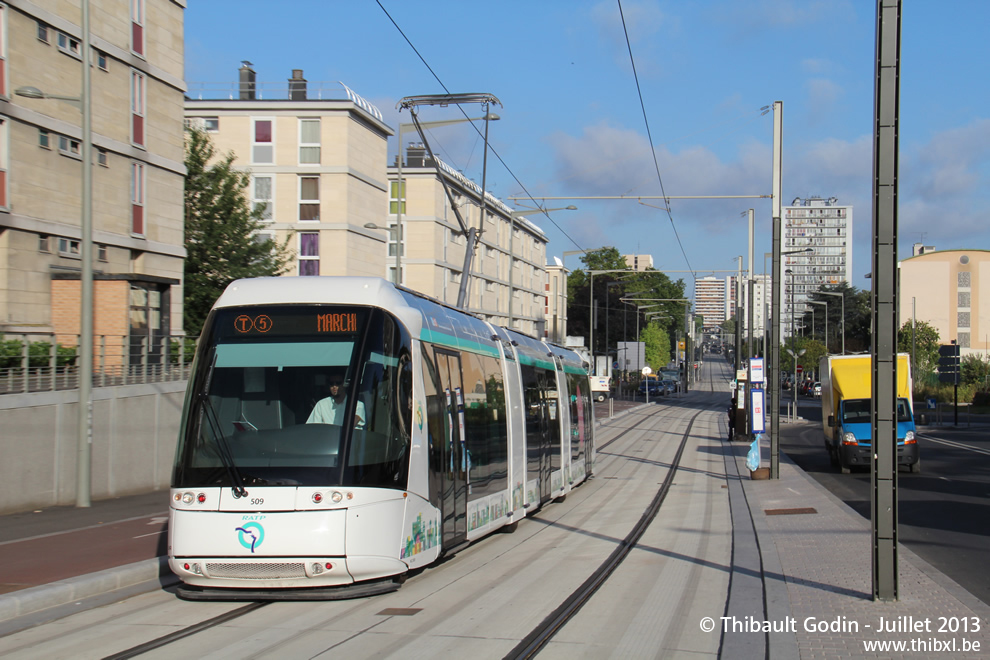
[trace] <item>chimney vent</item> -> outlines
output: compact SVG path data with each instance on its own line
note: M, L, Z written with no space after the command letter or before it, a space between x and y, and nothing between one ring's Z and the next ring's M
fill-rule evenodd
M256 100L256 73L251 67L253 64L246 60L242 62L242 66L239 70L240 91L239 96L240 100Z
M292 69L292 78L288 79L289 87L289 100L294 101L303 101L307 99L307 82L303 75L303 69Z

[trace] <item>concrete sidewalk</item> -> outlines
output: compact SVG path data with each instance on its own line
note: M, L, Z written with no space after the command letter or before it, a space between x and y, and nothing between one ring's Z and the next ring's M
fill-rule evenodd
M730 490L734 512L734 534L746 531L735 515L737 504L748 513L759 549L759 575L765 598L765 616L753 615L757 622L743 622L751 627L768 622L770 631L765 635L770 657L830 658L851 657L926 657L947 652L954 657L987 657L990 639L990 608L902 545L898 548L898 602L874 602L872 598L872 524L824 488L781 453L779 480L752 480L745 461L749 443L731 443L726 454L728 480L738 479L740 494ZM741 632L739 641L726 634L723 644L723 657L736 657L726 652L743 641L753 642L751 634ZM740 568L734 555L734 572Z

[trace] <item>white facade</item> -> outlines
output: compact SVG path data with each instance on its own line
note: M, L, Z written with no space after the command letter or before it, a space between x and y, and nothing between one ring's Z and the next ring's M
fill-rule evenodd
M727 286L727 280L712 276L696 279L694 288L695 302L695 313L703 316L704 327L708 329L720 326L727 318L726 296Z
M783 207L783 223L782 266L784 270L780 301L784 335L789 336L792 317L799 319L807 310L806 300L809 294L824 286L832 286L852 282L852 246L853 210L851 206L839 204L837 198L823 198L814 197L806 199L797 198L790 206ZM811 252L789 255L785 253L811 248Z

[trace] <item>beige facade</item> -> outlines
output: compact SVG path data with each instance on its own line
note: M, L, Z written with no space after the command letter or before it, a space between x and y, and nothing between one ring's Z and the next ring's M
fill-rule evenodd
M265 208L265 232L281 242L287 239L295 254L288 275L334 275L381 276L385 239L380 231L365 228L364 224L384 225L387 215L386 144L391 131L383 122L380 111L340 83L308 83L297 69L286 83L255 83L253 71L247 64L240 69L240 82L232 85L193 85L185 105L186 124L207 131L219 154L235 153L234 167L251 174L249 194L255 205Z
M567 310L568 296L567 279L569 272L558 260L555 265L547 265L546 304L545 314L546 318L546 335L550 342L564 345L567 334Z
M628 268L637 271L644 271L655 268L652 255L644 255L634 254L632 255L623 255L623 256Z
M131 319L129 335L182 334L183 212L183 137L181 112L185 88L183 41L185 0L90 0L92 168L94 290L98 298L105 288L104 300L118 300L121 309L96 308L95 325L101 325L101 312ZM80 107L83 49L80 0L6 0L0 3L0 258L0 332L76 333L79 319L78 288L55 286L54 281L79 279L82 241L82 127ZM30 86L46 94L70 99L26 98L15 91ZM64 321L52 311L59 306L77 310ZM130 298L109 294L123 287L132 291ZM58 337L61 343L72 344L75 339ZM158 306L149 308L149 293Z
M459 208L466 225L480 230L478 245L472 260L465 309L496 324L513 328L531 336L544 337L553 326L547 319L548 298L547 294L546 237L539 227L488 194L484 221L481 220L481 188L441 161L441 171L459 204ZM400 256L401 282L407 287L451 305L456 304L460 287L467 241L448 200L436 169L420 148L412 148L402 170L402 187L398 179L398 168L390 166L391 196L389 205L388 228L401 224L404 250ZM393 230L386 235L388 249L378 253L378 275L384 271L391 280L395 267L395 247ZM562 289L563 303L558 300L558 324L560 303L566 308L566 281Z
M947 344L955 340L960 346L962 355L977 353L987 356L990 344L990 250L945 250L924 253L900 261L899 327L915 318L928 323L939 332L941 344Z

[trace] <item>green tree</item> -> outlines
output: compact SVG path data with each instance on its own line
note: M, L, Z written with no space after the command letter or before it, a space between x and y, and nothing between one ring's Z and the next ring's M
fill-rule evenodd
M656 323L651 323L641 330L640 339L644 344L645 360L654 372L658 371L669 363L671 355L670 346L670 339L666 330Z
M657 270L636 271L630 270L622 256L615 247L605 247L588 252L580 259L586 268L573 271L568 278L568 331L571 335L584 337L588 346L590 320L592 316L591 271L617 271L595 274L593 280L594 292L593 299L596 319L593 352L597 355L614 352L617 341L630 341L635 336L637 323L641 329L647 324L646 312L657 312L653 322L665 329L670 342L683 333L686 306L682 301L685 297L685 286L683 280L671 281L668 276ZM635 299L644 301L636 304Z
M186 173L184 201L186 250L184 286L184 323L187 334L198 335L212 305L229 283L238 278L280 275L285 272L290 256L288 241L281 243L271 240L259 240L263 208L252 209L245 192L250 182L250 174L234 169L234 153L219 157L207 133L201 130L187 130L185 144L185 159Z
M970 354L962 357L960 367L961 372L960 379L963 384L974 384L986 387L990 378L990 361L978 354Z
M897 351L912 354L912 346L916 351L913 355L914 380L917 380L933 373L938 365L940 340L939 332L926 321L916 321L912 340L912 322L908 321L898 330Z

